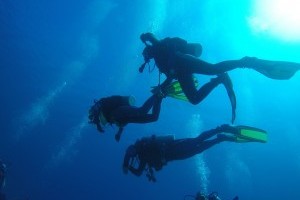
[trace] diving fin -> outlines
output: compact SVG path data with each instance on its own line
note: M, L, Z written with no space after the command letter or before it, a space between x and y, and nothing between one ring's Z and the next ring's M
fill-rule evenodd
M242 142L240 143L247 142L259 142L266 143L268 138L267 136L267 132L261 129L256 128L248 126L238 125L240 126L233 126L226 124L223 125L219 127L219 129L220 132L228 133L232 134L235 139L233 140L236 142Z
M245 66L251 68L268 77L272 79L283 80L287 80L291 78L299 69L300 71L300 64L292 62L282 61L272 61L260 59L253 57L246 57L242 59L245 61Z
M185 95L184 94L181 87L180 83L176 80L177 81L174 81L163 89L165 96L171 97L177 99L185 101L189 101ZM153 86L151 90L152 93L156 93L156 92L159 88L159 86ZM194 80L195 87L198 87L198 81L194 76L193 80Z
M167 95L178 94L183 94L183 92L180 84L179 81L175 80L177 81L174 81L165 88L164 91L165 91ZM198 86L198 81L194 76L193 79L196 89Z
M244 141L248 141L259 142L266 143L268 138L267 132L261 129L256 128L248 126L237 126L235 127L239 130L237 135L237 141L243 142Z
M219 77L221 76L223 80L222 81L223 84L227 92L227 94L229 98L231 104L232 112L232 116L231 123L233 124L235 120L236 116L236 97L235 93L233 89L233 85L231 80L228 74L229 73L222 73L224 74L220 74Z

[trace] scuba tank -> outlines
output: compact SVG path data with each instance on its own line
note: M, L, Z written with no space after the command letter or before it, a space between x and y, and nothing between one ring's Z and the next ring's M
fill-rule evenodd
M154 137L158 142L167 143L175 140L175 136L173 135L167 135L163 136L154 136Z
M135 98L132 96L123 96L116 95L112 96L100 99L102 106L103 107L107 106L113 108L119 107L122 106L133 106L135 102Z
M135 103L135 98L132 96L124 96L114 95L116 96L112 96L99 99L101 100L96 100L94 101L94 105L90 108L89 113L89 117L90 123L99 124L101 115L105 118L105 120L109 122L111 112L115 109L122 106L133 106Z
M116 95L112 96L100 99L99 101L101 104L101 112L102 112L104 116L107 120L109 122L111 112L117 108L123 106L133 106L135 103L135 98L132 96L125 96Z
M183 51L184 53L192 55L196 57L200 57L202 53L202 48L201 44L197 43L187 43L186 47L185 45L185 50Z

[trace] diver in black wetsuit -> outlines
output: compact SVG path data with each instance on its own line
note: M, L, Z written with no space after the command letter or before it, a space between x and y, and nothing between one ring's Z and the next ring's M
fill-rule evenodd
M159 117L161 106L161 102L164 97L162 93L158 92L159 93L153 95L145 101L145 103L140 107L133 106L134 102L134 98L131 96L112 96L99 99L101 100L95 101L94 105L90 108L89 113L89 117L90 123L95 124L99 132L104 132L102 127L108 123L112 125L113 124L117 125L120 128L115 136L116 141L119 141L124 127L129 123L148 123L157 121ZM148 112L152 109L152 113Z
M6 198L5 199L5 195L6 194L2 193L2 191L5 186L6 173L7 169L5 162L4 164L0 159L0 200L5 200Z
M226 89L232 105L232 124L235 119L236 99L231 80L226 71L216 71L219 68L214 67L215 71L210 71L209 72L209 67L203 65L209 65L197 58L202 54L202 48L201 44L195 43L188 43L184 40L180 38L166 38L162 40L158 40L152 33L146 33L141 35L141 39L146 46L143 52L145 62L140 69L141 73L148 62L149 63L151 59L154 59L156 64L160 71L166 75L167 79L162 83L162 87L169 85L174 79L178 79L182 89L188 100L193 104L197 104L207 97L211 91L222 83ZM197 89L194 83L193 77L193 73L198 73L210 75L218 75L217 77L212 79L198 90ZM202 70L203 71L198 70L197 67ZM199 67L200 64L204 66Z
M124 157L123 166L123 170L125 174L129 171L135 175L139 176L145 171L149 181L156 181L153 172L153 168L157 171L162 169L162 167L170 161L187 159L208 149L215 145L225 141L237 142L236 137L239 131L237 127L232 126L228 125L223 125L221 126L202 133L197 137L193 138L177 139L175 140L173 136L164 136L158 137L154 135L151 137L143 138L137 141L134 145L130 145L127 149ZM231 135L221 134L222 132L228 133ZM215 136L216 138L210 139ZM248 140L247 142L252 142ZM135 165L138 163L138 166Z
M291 62L279 61L272 61L264 60L253 57L245 57L239 60L230 60L212 64L199 59L202 52L202 48L201 44L195 43L189 43L185 40L177 37L173 38L167 38L159 40L151 33L145 33L139 37L146 46L143 52L145 62L139 69L141 73L148 62L149 63L151 59L154 59L156 66L159 68L160 72L165 74L167 78L161 86L169 85L174 78L178 80L185 95L192 104L199 104L214 88L220 84L224 85L226 89L232 105L232 110L233 114L232 121L233 123L235 116L236 100L231 81L227 73L225 72L238 68L251 68L261 73L270 78L282 80L291 78L300 68L300 64ZM193 74L213 75L217 75L217 77L212 79L198 90L197 89L194 84L193 78Z

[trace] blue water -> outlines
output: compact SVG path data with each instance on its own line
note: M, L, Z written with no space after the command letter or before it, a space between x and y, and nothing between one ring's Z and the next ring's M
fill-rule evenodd
M196 106L180 101L168 98L164 100L159 122L142 125L131 124L126 127L122 140L117 144L114 140L115 128L107 128L105 134L99 134L93 126L87 124L87 112L94 99L114 94L136 96L138 106L150 95L149 88L158 83L158 72L138 74L138 67L142 63L141 52L143 45L138 38L141 33L151 31L161 38L179 36L193 42L200 42L203 46L203 59L213 63L229 59L236 59L247 55L267 59L300 62L299 53L300 44L296 41L287 41L266 32L254 32L249 24L249 19L253 14L254 1L222 0L201 1L193 0L150 0L139 1L85 0L74 1L64 0L32 0L20 1L0 0L0 73L1 109L0 158L8 164L7 184L4 191L8 200L25 199L35 200L66 199L113 199L148 200L183 199L186 194L194 194L199 191L206 192L217 191L222 199L228 200L237 195L243 200L282 199L299 199L300 165L299 109L300 95L299 91L300 73L287 81L271 80L252 70L246 69L238 69L230 72L237 95L237 119L235 123L253 126L267 130L269 134L269 140L267 144L251 143L246 144L226 143L218 145L198 156L182 161L171 162L161 171L156 173L158 182L154 184L148 182L145 176L138 177L123 174L121 166L126 147L140 137L155 134L174 134L176 138L193 137L203 131L224 123L230 123L231 114L229 102L223 87L219 87L203 102ZM199 82L204 83L212 77L198 76Z

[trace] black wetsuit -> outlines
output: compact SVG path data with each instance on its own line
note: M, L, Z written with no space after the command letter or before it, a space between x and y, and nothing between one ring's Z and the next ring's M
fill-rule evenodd
M116 123L121 125L125 125L128 123L147 123L157 121L160 113L162 98L161 98L156 95L152 95L151 97L147 99L145 103L140 107L132 106L129 105L125 106L121 106L114 109L111 112L108 116L107 120L111 123ZM152 113L148 112L152 109Z
M132 106L127 103L122 103L124 96L113 96L106 98L101 99L101 110L104 116L108 123L112 124L116 124L119 128L118 132L115 136L115 140L119 141L124 127L129 123L148 123L153 122L158 120L160 112L161 106L162 98L156 94L154 94L146 100L144 104L140 107ZM98 121L97 127L100 125L100 121ZM148 112L152 109L151 113Z
M217 134L222 132L222 129L216 128L202 133L198 137L194 138L190 138L174 140L172 137L159 137L153 136L149 138L144 138L138 141L133 145L129 147L125 155L124 160L123 167L126 168L134 174L140 176L145 169L149 174L149 169L152 170L153 167L157 171L159 170L170 161L177 160L181 160L189 158L200 153L221 142L226 141L234 141L224 137L217 137L209 139ZM138 166L134 166L133 161L138 161ZM150 172L151 176L154 173Z
M192 54L188 51L189 47L189 43L184 40L180 38L165 38L152 46L153 57L157 66L161 72L165 74L167 78L162 85L168 85L174 79L178 80L184 93L187 97L191 103L196 104L200 103L215 87L222 83L222 79L220 78L211 79L211 81L202 86L198 91L195 85L193 77L194 73L198 74L211 75L219 75L238 67L243 67L243 62L240 60L227 61L215 64L208 63L198 58Z
M245 57L241 59L224 61L214 64L208 63L196 57L200 55L194 55L189 46L192 44L180 38L166 38L158 41L151 33L141 34L141 38L144 43L148 42L152 45L148 45L145 49L149 49L152 58L154 58L156 64L160 71L165 74L167 78L164 84L169 84L174 78L178 80L184 93L192 104L198 104L217 86L223 81L214 79L213 79L198 90L197 89L194 84L193 78L193 74L214 75L219 75L237 68L249 68L254 69L259 72L270 78L282 80L288 79L294 75L300 68L300 64L296 63L281 61L272 61L264 60L253 57Z

